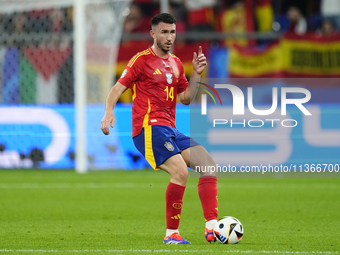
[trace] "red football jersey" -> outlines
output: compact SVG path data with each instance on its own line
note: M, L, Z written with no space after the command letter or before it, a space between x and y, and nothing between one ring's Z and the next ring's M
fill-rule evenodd
M151 125L163 125L175 127L176 101L178 93L182 93L186 89L188 82L185 76L183 66L179 58L172 54L166 59L158 57L151 48L138 53L130 60L118 82L132 90L133 104L132 109L133 137L139 135L143 127Z

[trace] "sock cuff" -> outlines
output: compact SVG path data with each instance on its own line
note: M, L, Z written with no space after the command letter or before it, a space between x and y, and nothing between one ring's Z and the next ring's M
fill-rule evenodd
M198 186L199 185L207 183L212 183L216 184L217 182L217 177L213 176L212 177L208 176L210 177L203 177L199 178Z
M168 187L171 188L180 189L184 189L183 190L187 187L185 186L184 186L170 182L169 183Z

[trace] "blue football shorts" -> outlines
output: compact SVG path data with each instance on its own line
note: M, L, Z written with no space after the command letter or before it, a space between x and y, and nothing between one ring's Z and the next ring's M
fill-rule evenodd
M169 158L173 156L190 147L195 146L200 144L195 140L181 133L175 128L167 126L159 125L152 125L143 128L140 134L134 137L133 140L136 147L143 155L154 170L160 170L159 166L165 161Z

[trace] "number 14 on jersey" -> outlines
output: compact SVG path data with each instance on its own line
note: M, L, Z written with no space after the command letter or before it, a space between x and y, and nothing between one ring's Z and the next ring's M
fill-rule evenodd
M166 89L163 90L166 91L167 95L167 102L169 99L170 98L172 102L174 99L174 87L170 87L170 90L168 85L167 87L166 85Z

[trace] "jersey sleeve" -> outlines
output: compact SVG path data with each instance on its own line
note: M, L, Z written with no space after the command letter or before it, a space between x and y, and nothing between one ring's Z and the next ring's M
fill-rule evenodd
M138 54L137 54L130 60L122 74L118 81L119 82L126 87L131 89L133 88L133 84L139 79L142 74L141 61L140 57L137 57Z
M179 82L177 93L177 94L181 93L185 91L188 85L188 81L186 77L185 76L184 68L181 62L179 62L180 71Z

